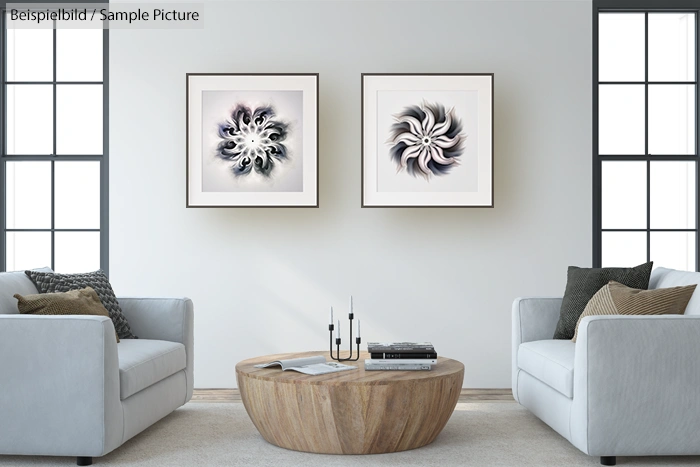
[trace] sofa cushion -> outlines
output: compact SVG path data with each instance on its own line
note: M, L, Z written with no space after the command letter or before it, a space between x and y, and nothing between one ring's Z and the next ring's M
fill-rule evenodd
M0 314L18 314L17 299L13 298L14 294L28 295L39 293L35 285L26 275L23 270L18 272L4 272L0 273ZM51 272L51 268L42 268L36 270L43 272Z
M118 347L120 382L120 399L124 400L136 393L186 368L186 356L184 344L166 341L142 339L123 339Z
M518 368L536 378L567 397L573 398L573 384L575 343L568 340L558 340L543 340L524 343L520 345L517 356Z
M629 287L640 289L648 289L653 263L649 262L632 268L582 268L570 266L567 273L567 282L560 310L560 317L553 338L558 339L569 339L573 338L577 322L591 298L606 284L612 279Z
M580 324L585 317L591 316L614 315L655 315L674 314L678 315L683 314L690 299L698 284L657 289L645 290L630 288L615 281L611 281L600 289L588 303L576 326L576 330L572 341L576 342Z
M696 284L700 284L700 272L693 272L669 269L661 267L658 267L652 271L649 285L649 289L655 289ZM700 315L700 293L694 293L686 307L684 315Z
M108 310L110 318L112 319L117 334L120 339L128 339L137 338L132 333L126 318L123 314L117 299L106 275L100 270L88 273L67 274L49 273L32 270L25 272L29 278L33 281L40 293L69 292L67 291L89 287L93 288L99 297L104 307Z
M91 287L65 292L41 294L31 294L25 295L15 294L14 296L18 301L18 308L21 314L44 315L80 315L103 316L109 318L109 314L102 304L95 291ZM119 338L115 331L116 342L119 343Z

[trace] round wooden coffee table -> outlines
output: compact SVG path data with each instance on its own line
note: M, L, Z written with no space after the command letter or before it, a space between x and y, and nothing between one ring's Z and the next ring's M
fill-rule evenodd
M344 362L359 369L318 376L311 376L288 370L283 372L279 367L266 369L254 368L255 364L277 360L327 354L323 352L271 355L242 361L236 365L237 380L243 403L251 419L265 440L277 446L298 451L333 454L369 454L394 452L414 449L431 443L443 429L457 404L463 382L464 366L458 361L440 357L431 371L364 371L364 359L370 355L363 351L358 362Z

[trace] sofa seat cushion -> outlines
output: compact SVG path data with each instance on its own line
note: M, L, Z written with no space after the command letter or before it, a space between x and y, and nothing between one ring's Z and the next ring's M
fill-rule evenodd
M186 368L186 356L184 344L166 341L142 339L123 339L118 345L118 350L120 381L120 399L124 400L136 393Z
M517 356L519 369L526 372L567 397L573 398L573 386L575 343L568 340L543 340L524 343L520 345Z

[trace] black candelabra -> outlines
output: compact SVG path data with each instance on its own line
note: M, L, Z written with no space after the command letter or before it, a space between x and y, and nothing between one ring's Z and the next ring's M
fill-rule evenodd
M340 322L338 319L338 329L335 340L336 348L336 355L333 354L333 332L335 329L333 322L329 323L330 343L330 356L333 360L340 361L358 361L360 354L360 349L361 337L359 337L359 319L358 322L358 335L355 339L357 347L357 355L353 359L352 338L352 322L355 315L350 311L349 316L350 339L349 354L348 358L340 358L340 347L341 343L340 332Z

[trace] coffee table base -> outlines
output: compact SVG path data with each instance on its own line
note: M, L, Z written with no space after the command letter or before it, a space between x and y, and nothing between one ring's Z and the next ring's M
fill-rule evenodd
M242 400L251 419L265 440L280 447L298 451L331 454L370 454L395 452L419 448L432 442L445 426L458 401L463 380L463 370L434 378L402 381L390 379L376 383L315 384L311 381L303 384L294 381L259 379L242 372L237 373Z

